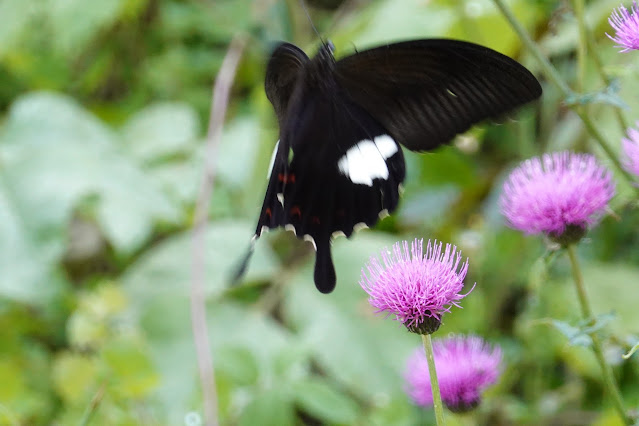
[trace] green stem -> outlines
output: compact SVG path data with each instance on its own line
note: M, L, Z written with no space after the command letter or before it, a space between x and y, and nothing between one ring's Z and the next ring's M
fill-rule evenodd
M99 405L101 402L104 395L105 390L105 386L103 383L98 389L96 393L85 410L83 416L80 420L79 425L84 426L88 425L93 416L97 410Z
M588 57L592 59L596 70L606 86L610 86L613 81L604 70L603 64L597 50L593 36L591 31L586 26L586 31L587 53ZM629 125L622 111L619 107L614 107L615 114L619 123L622 133L626 132L629 126Z
M439 426L445 425L443 411L443 407L440 390L437 377L434 358L431 336L430 334L422 334L421 336L427 359L432 391L434 408L436 419L436 424Z
M593 351L602 369L604 383L607 390L612 398L614 407L626 425L634 425L634 423L626 414L622 397L610 366L605 359L601 342L595 332L588 333L592 340ZM595 322L586 293L580 268L577 259L575 245L568 245L567 250L571 265L572 272L581 308L582 314L591 327Z
M492 0L518 35L522 42L529 50L539 63L543 72L550 81L555 84L565 98L574 96L574 92L567 84L534 42L525 29L519 22L511 11L502 0ZM623 168L619 159L602 135L596 128L588 115L575 105L570 106L581 119L590 134L604 151L614 165L632 185L634 181L632 175ZM638 187L632 186L638 191Z
M584 0L573 0L573 5L574 13L576 17L579 31L578 50L578 92L584 92L586 65L586 58L591 58L596 70L601 77L604 83L608 86L612 85L612 81L605 72L602 63L595 45L594 39L585 19L584 6ZM621 110L617 107L613 107L617 119L624 134L629 126L626 121Z
M586 57L587 47L586 43L587 39L586 27L584 15L584 4L583 0L573 0L573 8L575 16L577 20L579 36L578 38L577 57L578 68L577 79L577 91L583 93L585 81L586 61Z

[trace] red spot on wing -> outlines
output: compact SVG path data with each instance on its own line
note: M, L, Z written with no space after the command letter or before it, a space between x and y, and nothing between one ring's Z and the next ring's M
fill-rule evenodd
M311 223L314 224L318 225L320 224L320 220L318 216L311 216Z
M270 207L265 210L265 215L269 218L273 217L272 216L272 212Z
M285 183L295 183L296 179L295 174L279 173L278 176L278 181Z
M301 211L299 207L297 206L293 206L290 210L291 217L292 216L298 216L298 218L301 218Z

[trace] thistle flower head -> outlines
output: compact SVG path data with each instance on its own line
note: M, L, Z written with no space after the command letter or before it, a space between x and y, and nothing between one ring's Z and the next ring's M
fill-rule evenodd
M385 312L404 324L410 331L422 334L429 334L437 330L441 321L441 315L449 310L451 306L459 306L457 302L468 294L460 294L468 267L468 259L463 264L461 254L455 247L447 244L442 254L442 243L428 241L425 253L423 251L423 240L412 241L410 253L407 241L394 244L392 253L387 250L382 253L383 266L376 257L372 257L367 265L368 275L362 270L361 286L369 295L369 303L380 312Z
M639 130L636 128L629 128L627 131L627 138L622 138L622 147L625 157L623 166L626 170L636 176L639 176ZM639 121L635 124L639 127Z
M492 347L479 336L463 336L459 335L440 340L434 340L433 349L435 364L442 400L449 409L454 412L466 412L480 404L482 392L488 387L496 382L500 374L500 365L502 361L502 355L501 350L498 346ZM408 360L404 375L406 383L406 391L416 405L427 407L433 405L433 398L429 375L428 365L423 348L418 348Z
M602 215L615 191L614 183L610 172L598 163L594 156L587 154L578 154L567 152L559 152L533 158L525 161L512 172L505 182L500 201L501 212L506 218L509 226L529 234L545 233L563 244L575 241L563 241L567 237L577 240L581 238L589 225L594 224Z
M630 11L629 11L622 5L617 9L615 9L609 18L608 21L615 31L615 38L606 33L609 38L616 43L618 47L622 49L620 52L626 52L630 50L635 50L639 49L639 8L636 1L634 1Z

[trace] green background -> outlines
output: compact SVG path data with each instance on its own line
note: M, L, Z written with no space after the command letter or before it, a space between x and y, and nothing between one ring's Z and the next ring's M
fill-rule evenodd
M297 1L199 0L0 0L0 425L76 424L90 417L91 424L136 425L194 425L203 421L200 385L191 328L189 299L193 259L191 229L202 172L212 84L233 36L240 31L251 35L236 76L216 163L217 171L206 233L206 274L207 318L215 363L220 422L225 425L287 425L300 424L413 425L434 423L433 412L413 406L403 391L402 375L407 357L421 342L398 323L375 315L358 283L362 268L371 256L401 239L429 238L457 244L471 264L466 282L478 286L444 321L435 338L454 333L476 333L504 348L504 373L476 411L465 416L446 414L450 424L619 424L603 392L600 371L590 351L567 339L580 317L566 256L553 252L541 237L527 237L505 227L497 206L502 182L518 161L543 152L567 149L592 151L609 164L592 145L577 116L571 112L490 1L398 0L345 2L336 10L309 7L319 33L335 42L338 56L383 42L410 38L451 37L478 42L518 59L539 77L545 90L542 101L475 128L449 146L423 155L406 152L407 176L401 208L374 228L335 242L333 250L339 283L335 292L325 296L316 291L312 281L313 247L285 232L272 232L259 241L244 284L230 289L227 279L249 244L263 197L268 162L277 136L277 123L263 90L264 66L274 42L287 39L314 53L319 43ZM597 314L610 314L604 335L607 353L630 409L639 403L637 356L623 362L620 356L638 340L639 312L636 308L639 282L636 192L616 173L618 188L612 211L578 248L587 286ZM576 80L576 20L566 2L520 0L507 3L571 85ZM629 123L639 118L639 61L635 52L620 54L604 33L612 31L606 20L620 0L599 0L586 3L586 15L606 71L616 78ZM609 101L587 106L609 143L618 151L622 134ZM588 61L585 82L586 92L602 92L606 88Z

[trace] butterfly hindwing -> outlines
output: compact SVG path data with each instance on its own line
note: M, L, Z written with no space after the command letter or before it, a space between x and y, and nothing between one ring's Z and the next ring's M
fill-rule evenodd
M358 226L372 227L379 219L380 213L395 211L399 201L398 188L405 176L404 159L400 148L384 128L358 106L345 100L317 93L302 103L292 105L295 121L286 121L286 128L281 132L282 140L293 140L288 149L281 141L275 155L266 195L256 233L259 238L263 228L284 227L294 232L300 238L312 241L317 252L314 278L317 288L324 293L332 292L336 279L330 252L330 242L337 235L350 236ZM289 126L293 129L289 137ZM326 127L326 120L332 125Z
M524 67L514 60L491 49L471 43L446 39L424 39L397 43L362 51L337 61L335 68L335 79L351 99L363 107L390 132L397 141L409 149L416 151L426 151L448 142L457 134L468 130L472 125L488 118L493 118L539 97L542 89L535 77Z

